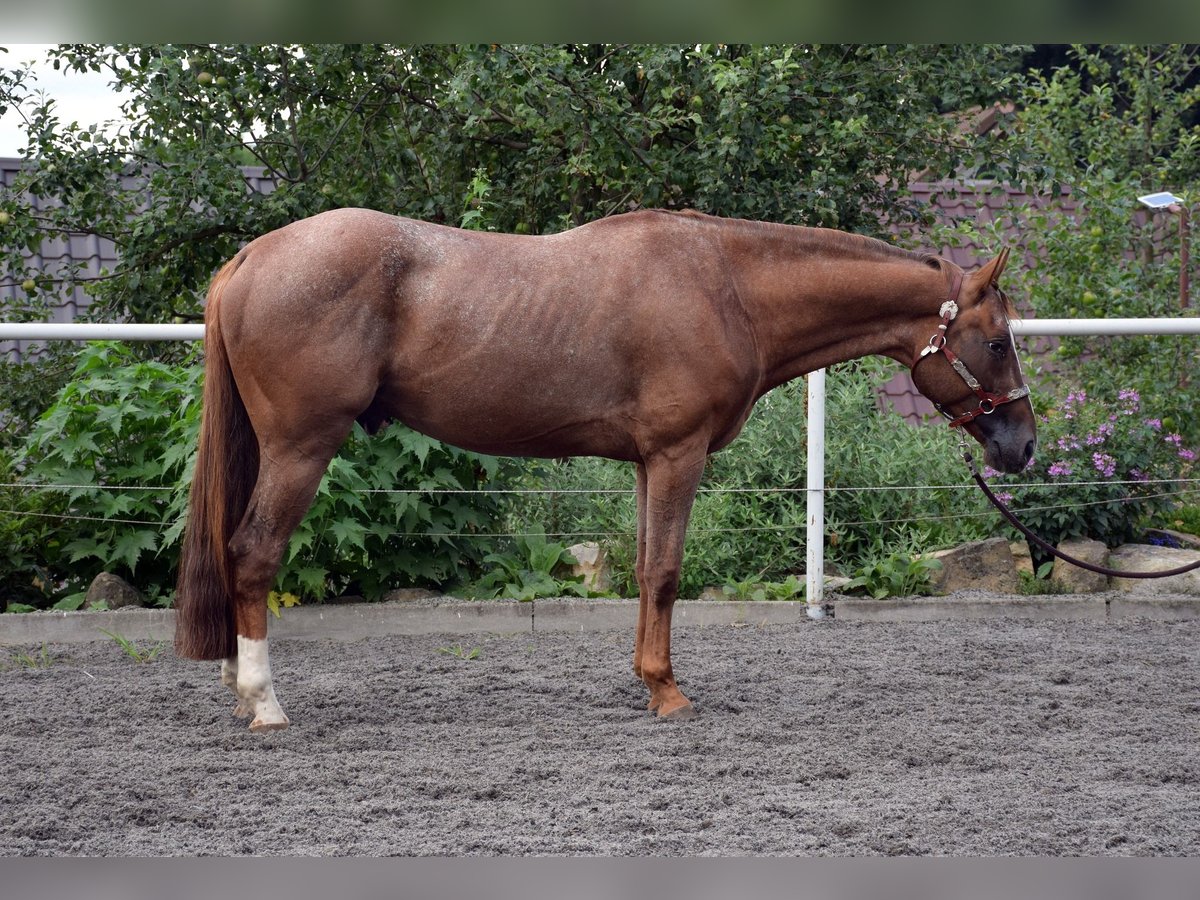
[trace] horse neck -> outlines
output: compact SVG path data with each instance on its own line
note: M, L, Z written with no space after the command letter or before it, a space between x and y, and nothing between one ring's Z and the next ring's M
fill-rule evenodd
M777 226L758 235L749 235L726 242L726 254L734 268L738 292L755 330L762 370L763 391L820 368L867 355L888 356L911 368L917 348L925 343L947 289L948 275L915 255L884 249L885 245L844 233L790 226Z

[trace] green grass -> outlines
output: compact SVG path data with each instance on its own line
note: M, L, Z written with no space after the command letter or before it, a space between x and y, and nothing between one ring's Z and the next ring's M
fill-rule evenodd
M100 628L101 632L109 636L129 658L140 664L152 662L161 652L164 646L162 641L157 642L147 650L140 649L135 642L119 634L108 631Z
M9 658L9 663L5 668L47 669L54 663L44 642L36 655L19 651L11 654Z

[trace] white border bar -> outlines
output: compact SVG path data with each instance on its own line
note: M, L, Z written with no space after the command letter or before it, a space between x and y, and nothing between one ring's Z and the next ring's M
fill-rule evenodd
M96 323L0 323L0 340L73 340L78 341L101 340L156 341L183 340L201 340L204 336L204 324L118 324Z

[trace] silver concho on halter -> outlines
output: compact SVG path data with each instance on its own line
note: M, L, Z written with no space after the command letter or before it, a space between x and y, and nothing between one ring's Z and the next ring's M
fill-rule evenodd
M927 346L922 349L919 358L938 352L945 345L946 339L945 334L949 323L953 321L959 311L958 304L952 300L947 300L940 306L939 313L942 319L938 326L939 332L931 337Z

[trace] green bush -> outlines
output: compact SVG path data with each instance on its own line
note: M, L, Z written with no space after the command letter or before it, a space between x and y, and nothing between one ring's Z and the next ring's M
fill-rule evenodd
M132 581L162 605L170 601L197 442L202 368L194 350L184 366L139 359L125 344L94 343L80 351L74 375L30 432L15 465L23 482L64 486L31 493L64 517L49 530L27 515L1 520L0 527L20 532L23 558L5 563L15 578L26 577L34 534L42 534L38 558L49 569L46 581L57 585L59 605L76 606L83 600L79 591L99 572L108 571ZM443 586L477 577L493 542L480 536L501 513L496 495L455 493L479 487L496 487L511 469L511 464L447 447L397 424L369 439L357 427L323 479L308 515L291 539L277 583L279 589L315 598L350 590L374 597L390 588L414 584Z
M45 562L60 589L59 608L78 607L86 584L101 571L110 571L142 586L148 596L164 604L169 597L199 421L200 366L176 367L140 358L126 345L96 342L80 350L72 379L57 393L53 405L35 422L16 461L26 483L63 486L40 491L59 500L59 519L54 525L55 542L44 547Z
M594 595L584 586L582 576L567 575L563 569L577 562L563 543L548 541L544 534L536 532L514 536L512 548L506 552L489 554L482 562L491 569L476 581L464 586L458 593L472 599L508 598L527 601L540 597L555 597L568 596L585 597Z
M0 447L0 613L6 609L45 606L54 587L45 562L47 551L52 551L58 541L53 518L61 504L61 499L43 492L32 492L22 488L9 486L15 483L16 473L6 451Z
M932 593L931 581L934 572L941 568L941 562L935 559L910 556L904 553L892 553L877 558L858 568L854 577L843 587L846 593L863 590L877 600L889 596L912 596Z

